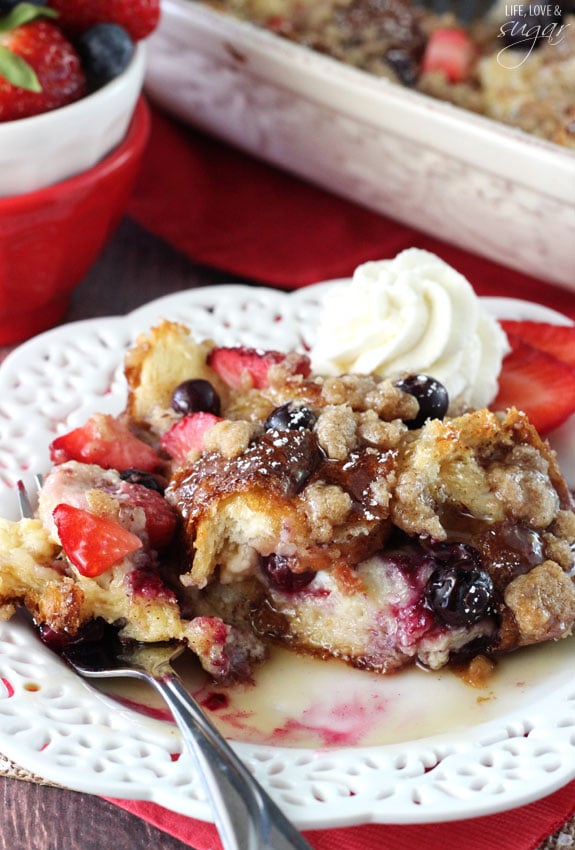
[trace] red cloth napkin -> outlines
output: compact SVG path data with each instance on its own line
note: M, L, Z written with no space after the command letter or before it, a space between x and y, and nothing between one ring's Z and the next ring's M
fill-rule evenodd
M440 241L332 195L153 111L151 136L141 177L127 212L134 220L199 263L229 272L231 282L239 276L285 288L294 288L321 280L350 275L357 264L367 260L391 257L403 249L414 246L431 250L464 274L480 295L502 295L538 301L575 317L575 292L546 284ZM309 841L316 850L407 850L412 848L486 850L505 846L506 850L532 850L575 812L575 782L545 799L508 813L466 821L418 826L370 825L306 833ZM150 802L115 800L116 804L136 814L198 850L214 850L221 846L214 826L169 812Z
M176 122L153 109L151 135L140 180L127 212L139 223L199 263L229 272L231 282L239 276L288 289L332 278L350 275L360 262L391 257L407 247L418 247L434 252L466 276L480 295L504 295L542 302L575 318L575 294L559 287L542 286L542 282L455 247L340 198L274 168L197 131Z
M305 831L304 836L315 850L421 850L517 850L534 850L569 818L575 809L575 781L545 799L506 813L463 821L417 825L378 825L374 824L327 830ZM121 800L110 800L124 809L142 818L197 850L221 850L221 843L213 825L172 813L152 803Z

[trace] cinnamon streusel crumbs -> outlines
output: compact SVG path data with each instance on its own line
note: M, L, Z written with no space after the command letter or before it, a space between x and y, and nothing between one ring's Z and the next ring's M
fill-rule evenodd
M549 475L549 464L533 446L519 445L512 448L500 462L491 463L488 470L487 479L490 487L501 502L507 505L509 514L517 520L524 520L535 528L545 528L554 520L559 508L559 497L551 486Z
M377 383L373 390L367 393L364 400L364 410L373 409L383 420L390 421L395 419L410 420L415 419L419 412L419 404L416 398L411 394L404 392L389 380L384 380Z
M204 449L209 452L218 452L228 458L236 457L246 450L254 437L262 431L261 425L243 420L222 420L207 430L204 436Z
M332 405L346 404L355 409L366 409L366 396L376 388L376 380L371 376L350 374L334 377L328 376L323 381L321 393L322 400L327 404Z
M382 420L391 421L396 419L405 420L414 419L419 411L419 404L414 396L404 392L400 389L390 380L379 380L373 376L354 374L335 377L326 377L323 382L321 393L321 400L328 405L339 405L346 404L358 411L374 411Z
M540 641L555 639L565 634L566 624L572 623L575 617L575 586L570 578L563 571L560 566L552 561L546 561L525 574L517 577L507 586L504 596L505 603L512 611L520 632L520 646Z
M546 532L542 536L546 558L555 561L566 571L572 570L575 564L575 512L566 510L560 510Z
M439 519L448 504L462 509L469 515L490 523L501 522L507 518L525 521L538 528L545 528L553 521L560 507L559 495L553 486L549 459L540 454L540 438L532 428L533 447L523 443L526 423L517 412L510 411L503 420L485 409L452 420L428 422L417 439L408 444L395 492L392 510L395 523L410 533L426 533L439 540L445 539L446 532Z
M108 493L98 488L94 488L86 491L86 504L89 511L98 516L106 518L112 521L118 521L119 513L119 505L118 500L113 497Z
M322 481L310 484L303 492L301 499L306 515L309 521L312 536L319 542L328 542L333 538L334 530L334 525L341 525L347 518L352 506L352 501L350 495L337 485L329 485Z
M553 534L546 532L541 535L544 548L544 553L547 559L554 561L560 565L563 570L567 571L572 569L574 564L574 557L573 544L564 539L560 539Z
M557 536L565 538L567 542L573 546L575 545L575 513L571 510L559 510L551 527L551 531Z
M407 427L400 419L396 419L390 422L382 421L374 410L368 410L358 414L356 419L357 423L357 432L359 437L362 441L374 446L385 449L398 447L400 442L407 432Z
M352 409L347 405L329 405L322 409L315 426L315 432L320 445L331 459L344 460L350 452L358 443L357 437L356 420Z

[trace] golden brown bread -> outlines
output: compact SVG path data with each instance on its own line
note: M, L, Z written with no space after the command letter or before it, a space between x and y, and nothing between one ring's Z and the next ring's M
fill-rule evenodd
M188 328L180 323L165 321L154 327L146 334L140 334L125 356L125 373L128 386L127 415L134 426L148 428L161 433L174 421L170 407L171 394L174 387L191 377L204 378L213 383L221 394L226 395L226 387L213 370L206 364L207 355L213 346L209 341L199 343L194 340Z
M180 416L169 407L173 391L179 382L198 377L211 381L222 397L221 419L203 434L203 447L194 449L181 465L165 456L164 463L171 476L165 499L179 512L179 549L160 558L144 546L144 561L131 556L96 578L85 578L62 556L51 518L54 500L79 498L92 510L141 531L142 515L120 501L117 472L71 461L54 468L42 493L39 520L0 525L0 606L5 617L23 603L40 622L59 632L74 634L93 617L121 626L121 636L138 640L186 640L212 674L243 670L265 656L264 641L276 640L300 650L341 658L354 665L388 673L414 661L435 670L462 653L496 653L569 635L575 621L575 588L572 577L575 546L573 499L560 472L555 454L520 411L473 411L408 430L419 409L416 399L389 381L354 374L331 378L296 374L289 359L269 369L268 382L257 388L248 380L228 387L208 364L212 343L196 343L185 326L165 321L138 340L126 359L129 398L124 418L154 446ZM267 418L287 404L306 411L305 425L289 428ZM158 594L138 592L137 577L150 568L163 590ZM455 591L447 606L441 596L450 582Z

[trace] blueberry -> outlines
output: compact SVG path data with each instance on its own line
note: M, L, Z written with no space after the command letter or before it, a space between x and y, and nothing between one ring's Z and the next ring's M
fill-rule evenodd
M427 605L441 622L453 627L472 625L489 616L493 616L495 612L493 583L488 573L483 570L441 566L432 573L426 584L425 591L425 600Z
M296 406L289 402L273 410L264 423L265 430L293 430L304 429L311 430L317 420L317 416L308 407L302 406Z
M157 477L147 472L134 468L130 468L120 472L120 479L132 484L137 484L160 493L162 495L165 489L157 479Z
M294 572L290 566L290 562L288 558L274 553L262 560L262 571L274 587L285 592L294 592L302 589L311 583L315 576L315 571Z
M419 72L419 67L418 63L412 54L404 48L400 47L395 47L390 49L386 52L384 57L386 62L394 72L400 82L407 86L412 87L416 84Z
M134 50L134 43L127 31L121 26L111 23L100 23L95 25L82 34L78 40L77 47L90 87L96 89L101 87L122 73L130 63Z
M435 542L423 539L420 541L422 546L433 558L436 563L453 567L474 568L481 568L481 557L478 550L465 543L443 542Z
M443 419L449 406L449 398L446 388L437 380L426 375L411 375L396 382L396 386L403 391L414 396L419 404L419 413L416 418L410 420L406 423L409 429L416 429L422 427L428 419Z
M190 379L179 384L173 392L171 400L171 406L174 411L186 415L190 413L201 411L208 412L216 415L220 415L221 405L220 397L213 386L209 381L202 379Z

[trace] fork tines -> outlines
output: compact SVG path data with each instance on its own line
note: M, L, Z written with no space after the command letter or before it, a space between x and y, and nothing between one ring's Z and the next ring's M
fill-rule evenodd
M24 482L21 479L17 481L17 494L20 514L21 518L33 518L34 512L30 498ZM43 476L40 474L35 474L34 479L37 491L41 489L43 482Z
M19 507L21 518L30 518L33 516L33 512L26 488L22 480L17 481L17 492Z

